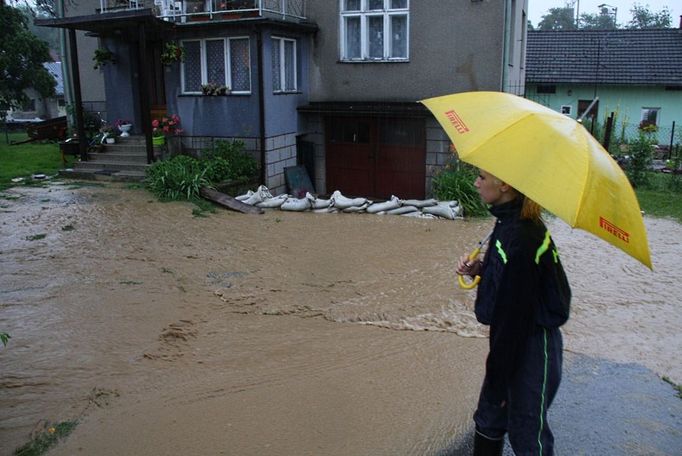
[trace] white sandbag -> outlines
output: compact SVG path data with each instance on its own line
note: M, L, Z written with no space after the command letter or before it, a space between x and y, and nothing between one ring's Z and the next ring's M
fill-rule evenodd
M367 213L375 214L375 213L383 211L389 211L393 209L399 208L401 204L399 198L393 195L392 195L390 199L384 202L380 203L374 203L368 206L366 210Z
M385 213L392 215L402 215L414 212L418 212L419 210L420 209L414 206L402 206L388 211Z
M265 185L260 185L257 190L257 192L261 194L264 200L268 198L272 198L273 196L269 190Z
M269 198L263 201L254 204L258 207L263 208L277 208L281 206L290 196L286 194L282 194L271 198Z
M331 201L330 199L326 199L318 198L308 192L306 192L306 197L311 200L311 205L312 209L320 209L327 208L331 205Z
M435 215L441 217L453 220L459 216L458 212L455 207L450 206L448 202L441 202L435 206L427 207L422 208L422 213Z
M261 202L273 197L268 188L264 185L260 185L255 192L246 199L241 202L251 205L255 205Z
M369 202L367 201L361 205L357 206L345 207L347 208L342 209L342 212L347 213L364 212L367 208L369 204Z
M345 208L361 206L369 201L365 198L348 198L342 195L340 191L336 190L331 196L331 205L340 209L345 209Z
M311 201L307 198L304 197L299 199L295 198L287 198L285 202L280 206L280 210L289 211L304 211L310 209L311 205Z
M255 193L251 190L248 190L246 194L240 195L235 197L235 199L239 201L243 201L247 199L253 195Z
M412 199L408 199L410 200L403 200L402 203L403 206L413 206L419 208L434 206L438 204L438 200L434 199L418 200Z

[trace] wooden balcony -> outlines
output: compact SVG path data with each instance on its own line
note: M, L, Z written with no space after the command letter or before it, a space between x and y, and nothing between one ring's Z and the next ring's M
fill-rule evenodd
M100 8L99 12L103 14L128 10L137 10L151 7L157 17L170 22L183 23L201 21L241 19L252 17L266 17L287 20L305 20L305 0L100 0Z

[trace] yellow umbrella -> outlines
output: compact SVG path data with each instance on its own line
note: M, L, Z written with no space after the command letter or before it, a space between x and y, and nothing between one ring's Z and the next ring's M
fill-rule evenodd
M636 196L627 178L619 166L583 126L575 120L529 100L511 94L498 92L467 92L422 100L423 104L430 110L453 142L460 159L495 175L574 227L581 228L618 247L650 268L652 267L644 223Z

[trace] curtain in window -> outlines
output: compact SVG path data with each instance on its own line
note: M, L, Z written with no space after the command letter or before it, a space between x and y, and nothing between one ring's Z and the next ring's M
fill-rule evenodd
M384 2L384 0L369 0L368 9L371 10L383 10Z
M284 41L285 72L285 90L290 91L296 90L295 71L295 41Z
M184 42L183 45L185 52L183 69L184 67L184 83L183 92L201 92L201 57L200 48L201 43L198 41L190 41L188 42Z
M391 8L394 9L403 9L407 8L407 0L391 0Z
M346 34L346 41L345 46L346 50L346 54L345 58L350 59L357 59L361 58L361 22L360 17L350 17L345 19L346 21L346 26L345 30Z
M207 82L222 85L226 84L225 71L225 57L224 40L212 40L206 41L206 54L207 76Z
M359 11L361 6L361 0L344 0L344 11Z
M407 58L407 16L403 15L393 15L391 18L391 51L390 58Z
M280 39L272 39L272 67L273 89L275 91L282 91L281 70L281 58Z
M232 39L230 42L230 53L231 71L230 71L232 87L231 88L232 91L244 91L248 92L251 88L250 83L250 69L249 46L249 39Z
M383 16L370 16L368 19L368 30L369 52L369 58L380 59L384 57L384 53L383 28L384 20Z

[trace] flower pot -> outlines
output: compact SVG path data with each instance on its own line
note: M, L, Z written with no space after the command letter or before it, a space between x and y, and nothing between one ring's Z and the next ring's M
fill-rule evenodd
M153 136L153 145L156 146L161 146L165 145L165 136Z
M106 143L109 144L114 144L115 142L115 138L113 137L106 137Z
M121 132L121 137L129 137L130 135L130 133L129 133L132 127L132 124L123 124L118 127Z

